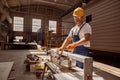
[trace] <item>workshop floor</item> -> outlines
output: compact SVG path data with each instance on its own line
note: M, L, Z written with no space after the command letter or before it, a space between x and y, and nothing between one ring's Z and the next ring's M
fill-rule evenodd
M15 80L39 80L41 79L36 79L36 77L34 73L27 72L25 69L25 63L24 65L25 56L31 52L29 51L33 51L33 52L37 50L0 50L0 62L5 62L14 61L14 66L12 67L16 70L15 71L12 75L9 76L14 76L15 78ZM98 69L94 69L94 72L98 74L99 75L105 79L103 80L120 80L120 78L119 78L115 76L105 72Z

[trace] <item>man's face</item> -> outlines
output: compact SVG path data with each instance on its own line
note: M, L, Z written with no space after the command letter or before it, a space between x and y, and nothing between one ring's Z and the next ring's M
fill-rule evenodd
M78 17L74 16L74 20L77 25L80 25L83 21L83 17Z

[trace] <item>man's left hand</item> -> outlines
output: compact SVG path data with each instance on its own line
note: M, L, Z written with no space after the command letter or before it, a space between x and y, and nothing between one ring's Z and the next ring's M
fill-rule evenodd
M75 45L77 44L73 43L68 45L67 44L66 49L71 51L72 50L77 46Z

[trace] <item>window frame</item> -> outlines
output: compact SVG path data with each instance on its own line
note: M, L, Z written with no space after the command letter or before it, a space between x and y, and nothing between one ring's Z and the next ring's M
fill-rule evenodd
M22 32L24 31L24 17L14 16L13 19L13 31L17 31Z
M32 32L36 32L41 28L43 28L41 26L42 20L37 18L33 18L32 21ZM38 28L34 26L38 26L40 26ZM39 21L40 21L40 24L38 25ZM35 24L36 22L37 24ZM38 29L35 29L36 28Z
M48 30L50 31L54 31L52 32L56 34L57 33L57 21L55 20L49 20L49 26ZM51 21L52 23L55 22L54 24L56 25L56 27L55 25L52 29L51 27L50 23L51 25Z

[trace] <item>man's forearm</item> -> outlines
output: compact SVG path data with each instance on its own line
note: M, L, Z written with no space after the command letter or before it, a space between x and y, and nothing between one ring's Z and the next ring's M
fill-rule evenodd
M63 47L67 46L67 43L68 45L71 41L70 37L67 37L63 43L62 46Z
M90 34L86 34L85 37L84 37L78 41L74 43L76 47L77 46L84 45L88 43L90 41L90 37L91 35Z
M84 45L88 43L90 41L85 39L85 38L82 38L82 39L74 43L76 47L77 46Z

